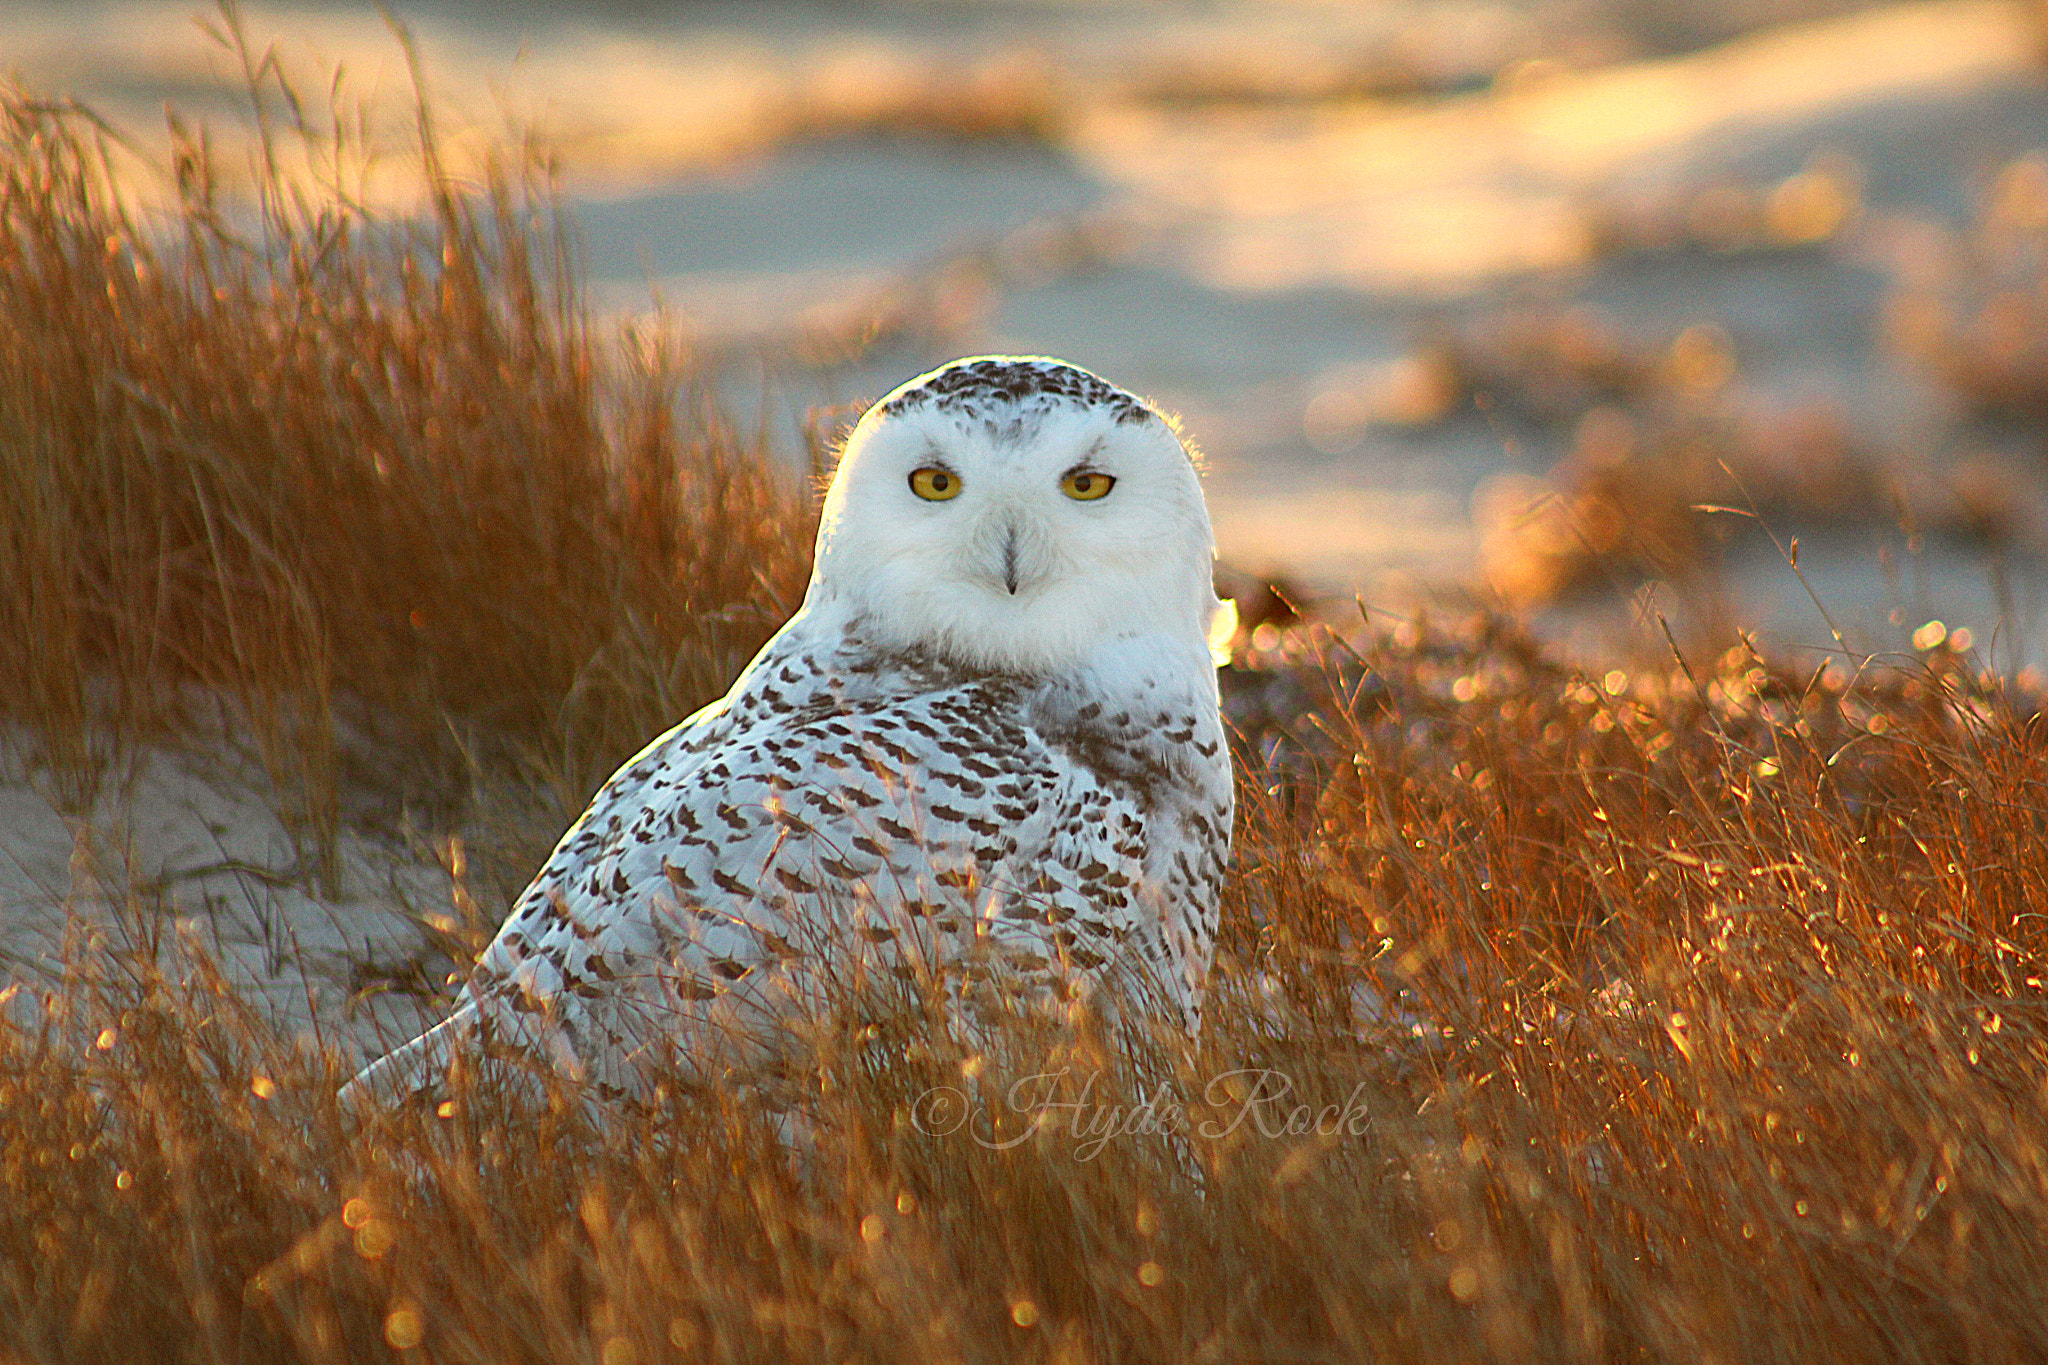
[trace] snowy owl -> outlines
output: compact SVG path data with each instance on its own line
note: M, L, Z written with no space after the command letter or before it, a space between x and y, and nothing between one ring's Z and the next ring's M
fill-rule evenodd
M653 742L606 783L521 896L444 1023L362 1071L342 1094L350 1105L430 1090L470 1039L532 1055L603 1096L643 1094L655 1060L696 1054L736 1032L769 1032L863 961L903 978L946 982L946 998L970 1009L979 990L1065 999L1105 981L1142 989L1190 1032L1198 1027L1231 835L1233 784L1209 640L1228 614L1213 592L1213 538L1195 464L1170 423L1146 402L1075 366L1047 358L963 359L902 385L870 408L852 430L826 496L805 603L719 699Z

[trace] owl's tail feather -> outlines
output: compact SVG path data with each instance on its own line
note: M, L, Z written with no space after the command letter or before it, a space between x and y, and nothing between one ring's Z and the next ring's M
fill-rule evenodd
M476 1032L477 1013L473 1006L456 1011L449 1019L361 1070L337 1095L343 1111L361 1117L412 1101L445 1098L449 1072L461 1047Z

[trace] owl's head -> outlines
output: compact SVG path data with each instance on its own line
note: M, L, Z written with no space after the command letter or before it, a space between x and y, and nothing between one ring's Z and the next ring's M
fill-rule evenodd
M826 496L807 611L836 611L860 618L864 635L887 647L929 649L968 667L1031 673L1058 672L1084 663L1104 645L1124 639L1169 637L1203 651L1219 605L1213 593L1213 536L1194 461L1169 422L1147 403L1077 367L1045 358L986 357L959 361L909 382L873 405L852 431Z

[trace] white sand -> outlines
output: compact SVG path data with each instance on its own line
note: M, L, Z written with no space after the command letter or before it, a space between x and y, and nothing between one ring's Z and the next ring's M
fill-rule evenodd
M48 784L9 761L0 785L0 985L21 984L23 1005L71 959L93 965L159 937L167 947L183 939L216 961L245 996L267 1008L287 1035L340 1028L344 1043L360 1047L405 1028L418 1014L414 1002L361 992L382 974L409 964L444 975L450 964L426 926L435 918L450 925L450 878L433 860L345 830L336 842L336 895L318 894L317 877L281 822L266 778L248 765L199 761L188 754L150 748L139 755L126 781L102 793L88 812L65 814ZM18 732L6 750L17 761L25 750Z

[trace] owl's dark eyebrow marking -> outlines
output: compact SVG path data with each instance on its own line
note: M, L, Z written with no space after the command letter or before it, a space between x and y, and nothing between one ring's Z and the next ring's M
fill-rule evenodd
M1060 476L1062 480L1083 473L1108 473L1095 460L1106 443L1106 438L1098 437L1081 456L1076 462L1063 471Z

